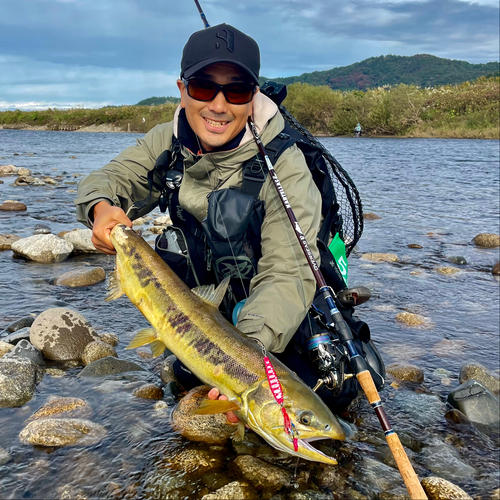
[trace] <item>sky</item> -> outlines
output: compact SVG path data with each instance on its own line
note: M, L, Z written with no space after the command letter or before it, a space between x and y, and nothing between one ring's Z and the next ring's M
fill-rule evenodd
M39 109L133 104L152 96L178 96L176 81L179 74L182 49L191 33L204 28L196 7L192 0L0 0L0 109ZM369 57L392 54L409 56L423 53L475 63L499 61L499 0L314 0L199 0L210 24L230 24L253 37L261 48L261 74L269 78L299 75L306 72L325 70L358 62Z

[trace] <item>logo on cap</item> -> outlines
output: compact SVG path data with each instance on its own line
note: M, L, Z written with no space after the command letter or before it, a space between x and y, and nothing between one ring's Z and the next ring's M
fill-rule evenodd
M234 34L233 32L226 29L223 30L224 33L218 32L216 33L216 37L221 39L225 41L227 50L231 52L234 52ZM218 42L217 41L215 45L217 49L220 48L220 43Z

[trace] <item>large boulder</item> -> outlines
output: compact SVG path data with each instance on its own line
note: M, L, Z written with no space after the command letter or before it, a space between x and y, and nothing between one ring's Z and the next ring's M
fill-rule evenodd
M42 351L43 355L48 359L61 361L72 360L81 360L85 347L91 342L99 340L98 334L94 330L90 323L80 314L68 308L53 308L43 312L35 319L30 331L30 340L33 345Z
M27 259L42 263L47 263L62 262L70 255L73 250L73 246L66 241L52 234L42 234L20 239L11 244L11 249L14 253Z

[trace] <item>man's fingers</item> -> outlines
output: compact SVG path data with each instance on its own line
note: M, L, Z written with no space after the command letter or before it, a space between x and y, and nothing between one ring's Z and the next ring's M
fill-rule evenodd
M212 400L216 400L219 396L219 391L217 388L213 388L209 391L208 396L208 398Z
M228 399L226 395L220 395L220 391L216 388L212 388L209 392L208 394L208 398L212 400L214 400L218 399L223 401L227 401ZM231 411L230 411L226 413L227 420L231 423L237 423L239 422L239 418Z

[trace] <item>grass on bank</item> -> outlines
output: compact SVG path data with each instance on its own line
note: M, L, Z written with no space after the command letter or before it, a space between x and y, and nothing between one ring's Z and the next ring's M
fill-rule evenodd
M366 91L335 91L327 87L296 83L288 86L288 95L284 104L295 117L313 133L325 135L352 135L354 126L359 122L366 133L373 136L386 135L409 137L472 138L500 139L500 77L482 77L472 82L466 82L459 85L434 88L422 88L404 84L380 87ZM0 124L7 128L44 127L50 130L73 130L94 125L111 125L124 131L146 132L159 123L172 120L176 107L175 103L155 106L127 106L96 109L76 109L64 110L50 109L43 111L12 111L0 112Z

